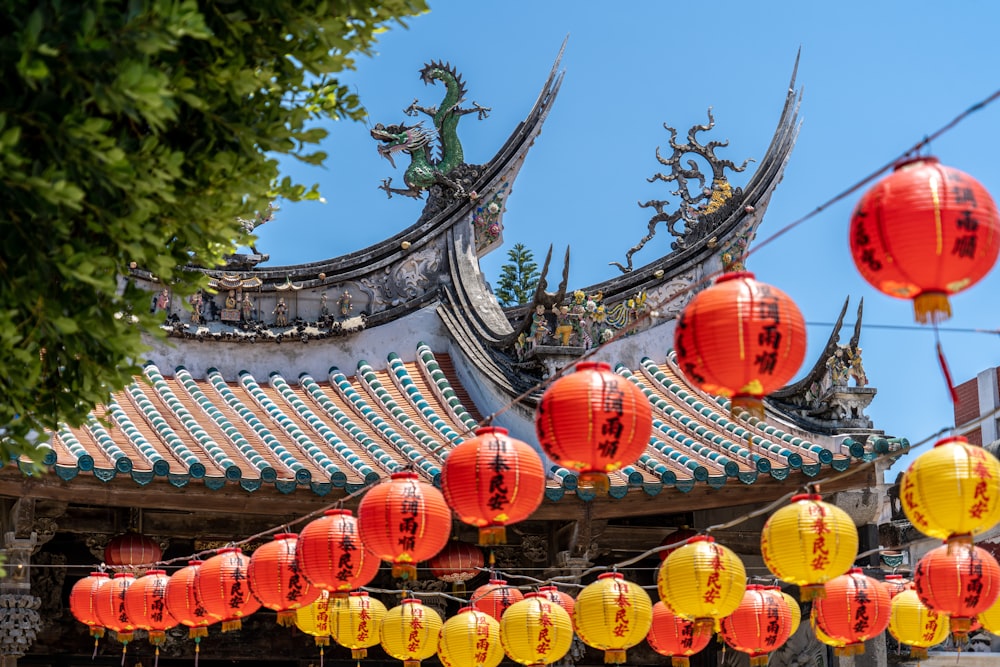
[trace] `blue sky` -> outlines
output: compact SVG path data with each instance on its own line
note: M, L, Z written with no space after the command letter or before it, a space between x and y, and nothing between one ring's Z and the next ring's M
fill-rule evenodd
M777 122L797 50L802 49L797 83L804 88L801 136L758 233L759 243L888 162L1000 87L1000 4L907 2L610 3L521 1L430 2L432 11L382 35L375 58L360 58L357 69L341 78L358 90L373 123L413 122L401 112L415 97L427 106L440 102L440 86L424 86L417 73L427 60L448 60L465 76L469 100L494 109L487 120L464 117L459 129L468 163L488 161L531 107L565 36L570 36L562 64L567 73L559 97L508 198L503 247L482 260L485 273L494 281L512 243L523 242L540 257L553 242L557 258L571 245L570 286L589 285L617 274L608 262L619 260L645 233L650 212L636 206L639 200L671 198L667 184L645 181L660 168L653 151L668 140L663 122L685 132L713 107L716 129L700 137L731 141L716 154L736 162L763 157ZM324 148L331 155L324 169L285 163L288 172L305 183L318 182L327 203L283 203L273 222L259 229L258 249L271 255L270 267L330 258L375 243L414 222L423 203L396 196L389 201L377 187L386 176L401 186L404 166L395 169L378 155L365 123L333 123ZM881 295L860 278L850 257L847 236L849 215L860 194L836 204L752 255L747 265L759 278L788 292L810 323L833 322L848 294L854 304L864 296L866 324L912 325L912 304ZM884 330L868 327L861 338L867 374L879 392L868 412L878 428L916 442L953 423L952 407L935 355L933 330ZM942 162L967 172L1000 197L1000 106L1000 101L974 114L929 147ZM956 383L1000 363L1000 339L996 334L941 332L941 339ZM981 282L952 300L955 316L944 327L997 330L1000 277L995 269ZM666 251L669 237L663 229L634 260L639 267ZM829 335L829 327L809 326L809 366ZM738 185L753 171L754 165L731 178ZM649 350L650 357L661 358L666 350Z

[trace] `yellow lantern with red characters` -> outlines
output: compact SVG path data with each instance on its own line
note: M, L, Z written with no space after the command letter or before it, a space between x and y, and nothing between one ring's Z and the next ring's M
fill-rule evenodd
M892 597L888 631L899 643L910 645L910 657L916 661L928 658L927 649L941 643L947 639L950 629L950 622L947 614L936 612L922 603L914 589L907 589Z
M976 618L983 628L993 635L1000 635L1000 596L994 603L986 610L979 613Z
M336 643L352 650L352 658L359 659L367 657L367 649L379 643L382 623L387 613L385 605L380 601L371 597L365 591L353 591L346 597L332 596L329 607L330 617L330 634Z
M528 593L522 600L511 605L504 614L500 622L500 630L501 642L508 657L518 664L531 666L552 664L561 660L569 652L573 638L573 625L569 615L562 606L540 593Z
M765 667L769 660L770 652L780 648L787 640L790 635L791 623L791 612L785 599L781 593L760 585L748 585L740 604L734 612L722 620L720 634L726 644L735 650L748 654L750 667Z
M789 633L789 637L793 636L797 631L801 623L801 608L798 601L791 595L783 591L778 586L767 586L767 590L772 590L780 594L785 600L788 605L789 610L791 614L791 624Z
M381 645L388 655L403 662L404 667L419 667L421 661L432 657L437 651L443 621L436 611L423 605L419 599L403 599L401 604L388 610L381 625Z
M504 652L500 639L500 623L490 615L469 607L463 607L456 615L447 619L442 626L437 651L439 659L444 667L496 667L504 659Z
M945 540L964 535L976 535L986 532L1000 521L1000 463L995 456L981 447L971 444L962 435L939 440L932 450L926 452L913 461L903 476L900 487L900 501L905 514L915 528L926 535Z
M731 550L719 544L710 536L698 536L689 539L687 544L672 551L660 568L657 581L660 598L678 614L694 620L697 626L717 630L719 621L733 612L741 603L746 587L746 570L740 558Z
M824 502L818 494L800 494L792 497L790 504L779 509L767 520L761 533L761 550L764 561L770 571L782 581L800 586L801 600L808 601L825 594L824 583L847 572L853 565L858 550L858 533L853 521L845 511L829 503Z
M652 602L649 596L639 585L625 581L622 575L616 572L600 574L597 580L583 589L576 598L572 619L577 634L586 645L604 651L604 664L625 664L627 650L644 640L652 623Z
M322 648L330 645L331 623L330 605L331 601L331 594L325 590L321 590L319 597L310 604L295 610L295 624L298 629L306 634L314 637L316 645Z

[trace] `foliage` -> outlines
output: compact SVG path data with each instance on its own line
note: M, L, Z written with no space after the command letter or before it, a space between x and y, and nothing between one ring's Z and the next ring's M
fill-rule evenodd
M501 305L505 307L518 305L526 303L533 297L539 281L540 275L532 250L527 249L522 243L516 243L508 252L508 262L502 266L496 294Z
M309 164L321 164L327 155L311 148L327 134L316 122L322 119L362 119L365 114L358 98L332 75L353 67L356 54L371 55L377 35L393 23L427 10L425 0L268 0L213 2L206 0L0 0L0 69L0 297L0 456L41 455L32 445L32 436L63 422L78 426L91 409L130 381L145 351L144 336L159 329L148 308L150 296L127 280L131 266L149 271L181 299L204 285L204 274L183 268L190 265L213 267L246 240L237 218L253 216L277 196L293 200L318 198L317 191L279 176L277 156L289 155Z

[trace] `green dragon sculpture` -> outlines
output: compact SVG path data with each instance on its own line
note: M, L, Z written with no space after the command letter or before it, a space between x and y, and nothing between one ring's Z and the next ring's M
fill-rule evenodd
M491 109L473 102L471 108L461 108L466 91L462 78L449 63L431 62L423 67L419 75L426 85L440 80L446 86L445 95L439 107L426 107L419 105L416 99L403 112L410 117L420 112L432 117L434 133L425 128L422 122L412 125L399 124L386 126L379 123L371 131L371 136L379 142L378 152L395 167L394 155L401 152L409 153L411 161L404 174L405 189L391 187L392 178L384 179L379 189L384 190L389 198L398 194L421 199L423 191L436 184L450 188L455 198L469 197L460 182L448 176L454 169L464 163L464 154L457 132L458 121L466 114L477 113L480 120L487 118ZM440 159L432 158L431 143L435 132L440 142Z

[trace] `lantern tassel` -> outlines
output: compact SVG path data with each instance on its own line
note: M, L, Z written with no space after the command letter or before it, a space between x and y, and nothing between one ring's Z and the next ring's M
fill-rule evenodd
M394 563L391 572L393 578L415 581L417 578L417 569L415 565L408 563Z
M330 636L315 636L315 644L320 647L330 646Z
M124 645L126 645L133 640L133 632L116 632L117 640Z
M824 584L807 584L800 587L800 600L804 602L808 602L813 600L826 598L826 589Z
M965 640L971 628L971 621L969 618L953 617L950 620L950 627L953 637L957 644Z
M916 296L913 300L915 316L915 320L921 324L938 324L946 321L951 317L952 313L947 294L938 292L928 292Z
M198 667L199 662L200 648L200 637L196 638L195 639L194 666L194 667Z
M296 615L294 610L283 610L277 612L277 625L284 627L294 627Z
M764 655L752 656L749 659L750 667L766 667L768 663L769 659L769 654L762 654Z
M154 667L158 667L158 660L160 652L159 646L156 646L156 647L154 655Z
M498 526L488 526L479 528L479 540L478 545L485 546L506 545L506 530L504 525Z
M189 639L193 639L197 642L200 638L208 636L208 628L201 626L196 627L190 627L188 635Z
M467 591L466 586L464 581L454 581L452 590L455 595L464 595Z
M367 649L363 648L359 649L352 649L352 658L359 660L367 657Z
M166 639L166 635L165 631L161 630L150 630L148 633L148 641L153 645L157 647L165 643Z
M925 660L929 658L929 654L927 648L918 647L910 646L910 660Z
M99 642L99 638L95 638L94 644L94 648L92 656L92 660L95 660L98 649Z
M731 400L730 412L735 419L739 419L740 410L748 412L750 416L762 421L765 419L765 408L761 397L752 395L740 394L736 394Z
M123 645L121 662L121 666L124 667L126 658L127 647L127 643L124 643Z
M949 368L946 361L940 341L938 341L936 345L937 354L939 363L953 404L957 405L958 401L958 397Z
M324 649L322 645L320 645L319 653L320 655L320 667L324 667Z
M671 656L671 663L672 667L690 667L690 659L686 656Z
M231 631L237 631L242 629L242 625L241 620L237 618L228 620L222 622L221 629L223 633Z
M604 653L604 664L613 664L618 665L626 663L626 650L622 649L607 649Z
M592 490L596 495L605 496L608 494L610 487L610 480L606 473L598 471L585 471L580 473L578 481L578 487Z
M420 661L418 660L404 660L403 663L403 667L420 667Z

